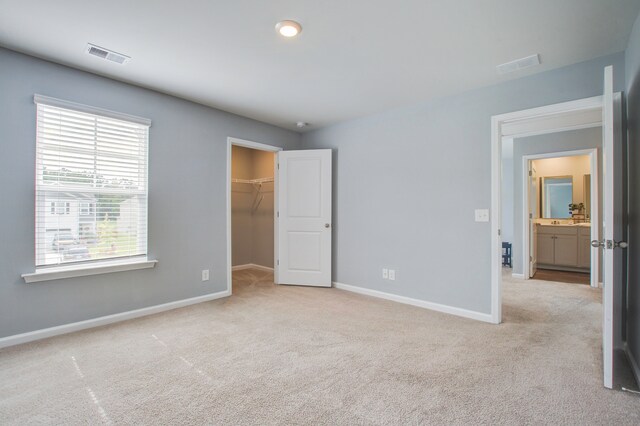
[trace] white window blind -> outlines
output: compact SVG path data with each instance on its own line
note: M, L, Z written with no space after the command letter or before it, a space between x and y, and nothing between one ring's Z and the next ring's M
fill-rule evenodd
M128 120L126 115L57 100L36 95L37 114L36 169L36 267L75 263L89 263L119 258L147 256L147 193L148 181L147 170L149 122L135 116Z

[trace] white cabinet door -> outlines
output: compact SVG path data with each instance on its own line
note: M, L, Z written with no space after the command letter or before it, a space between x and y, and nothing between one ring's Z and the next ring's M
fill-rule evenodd
M578 264L578 254L577 235L555 235L554 256L554 265L576 267Z
M554 264L554 235L550 234L546 234L538 232L537 235L537 263L542 264L550 265Z
M578 235L578 267L585 268L591 268L591 240L590 235Z
M278 237L277 280L279 284L302 285L331 287L331 198L332 184L331 149L321 150L283 151L278 153Z

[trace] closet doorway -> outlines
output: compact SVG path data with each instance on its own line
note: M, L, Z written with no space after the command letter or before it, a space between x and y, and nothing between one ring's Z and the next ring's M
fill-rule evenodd
M277 147L229 137L227 147L227 293L232 294L232 270L250 269L273 270L274 284L322 287L331 287L332 231L332 149L300 150L283 150Z
M230 204L229 227L231 236L229 240L230 266L232 273L244 270L253 270L273 272L275 263L274 242L276 221L275 212L276 199L275 188L276 153L280 148L248 141L230 138L230 189L229 200Z

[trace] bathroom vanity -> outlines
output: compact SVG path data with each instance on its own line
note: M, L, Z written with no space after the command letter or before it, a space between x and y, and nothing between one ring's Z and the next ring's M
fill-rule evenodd
M536 224L537 230L537 264L539 268L575 271L584 272L589 272L591 263L591 247L590 243L591 235L590 223L579 224L548 225Z

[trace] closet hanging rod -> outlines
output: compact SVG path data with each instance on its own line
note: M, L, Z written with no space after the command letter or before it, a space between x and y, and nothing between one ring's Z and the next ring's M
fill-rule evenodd
M252 184L259 184L269 182L273 182L275 178L271 177L264 177L266 178L248 179L239 179L233 178L232 181L233 183Z

